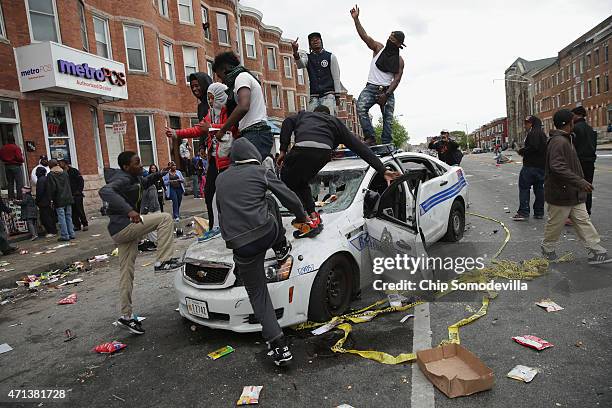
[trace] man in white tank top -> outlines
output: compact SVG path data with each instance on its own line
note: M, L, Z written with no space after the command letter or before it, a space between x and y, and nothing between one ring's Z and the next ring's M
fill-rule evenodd
M360 37L373 52L367 84L360 94L357 103L357 112L365 138L365 143L371 145L376 144L374 129L368 112L374 104L380 105L383 121L383 128L381 139L383 144L392 144L392 125L395 100L393 93L399 84L403 74L404 62L398 51L405 46L404 41L405 35L400 31L392 31L385 45L372 39L365 31L359 20L360 10L356 5L350 12Z

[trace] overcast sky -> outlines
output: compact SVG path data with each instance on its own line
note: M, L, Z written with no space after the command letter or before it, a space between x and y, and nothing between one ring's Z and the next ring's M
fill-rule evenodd
M395 114L408 130L411 143L423 142L427 136L437 135L442 128L464 130L466 122L470 131L491 120L506 115L504 81L492 81L503 77L505 69L519 56L529 60L556 56L557 52L609 16L612 9L612 0L585 0L577 1L545 0L534 1L528 0L483 0L455 1L448 0L414 1L367 0L359 4L361 13L360 19L367 33L377 41L384 43L392 30L402 30L406 35L406 47L400 52L405 61L404 75L396 93ZM241 0L241 4L256 8L263 12L265 24L279 26L283 31L283 37L294 39L299 36L300 48L308 49L307 34L313 31L321 32L325 48L338 56L341 72L341 79L346 88L357 97L366 82L372 53L357 35L349 11L354 2L342 0L281 1L277 0ZM381 112L374 107L372 111L376 121Z

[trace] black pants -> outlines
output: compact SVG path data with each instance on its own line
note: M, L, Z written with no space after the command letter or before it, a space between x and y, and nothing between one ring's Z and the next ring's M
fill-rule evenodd
M584 177L589 183L593 184L594 174L594 162L581 161L581 166L583 171ZM587 210L589 214L591 214L592 202L592 193L588 193L586 203Z
M81 226L86 227L88 226L88 223L84 207L83 200L84 196L73 196L74 202L72 206L72 219L75 231L81 229Z
M318 173L331 159L331 150L296 146L287 155L281 171L281 179L300 199L306 211L309 215L315 211L315 203L309 183Z
M52 234L56 235L57 233L56 218L56 214L54 210L49 206L40 206L39 211L41 222L45 229L48 234Z
M208 161L208 167L206 175L206 183L204 188L205 200L207 209L209 225L209 229L213 229L212 228L214 224L213 201L214 195L216 191L216 179L219 173L217 168L216 163L215 157L209 156Z
M22 192L21 190L24 185L23 175L22 170L22 165L5 165L5 172L7 183L8 195L9 201L14 199L21 200L22 198Z
M275 340L283 334L277 320L274 308L268 291L264 268L265 254L269 248L278 248L286 245L285 230L282 224L282 220L278 205L272 196L267 196L266 200L271 218L275 224L270 233L256 241L233 251L236 270L242 279L255 315L262 326L262 337L268 342Z
M160 211L163 212L164 212L164 205L163 207L164 201L164 193L160 194L158 192L158 200L160 207Z

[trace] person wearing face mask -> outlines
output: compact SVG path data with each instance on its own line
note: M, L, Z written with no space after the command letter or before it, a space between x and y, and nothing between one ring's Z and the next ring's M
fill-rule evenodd
M404 68L404 60L398 53L404 46L405 34L400 31L392 31L385 45L372 39L365 31L359 20L360 11L357 4L350 12L360 37L373 52L367 84L360 94L357 103L357 112L364 135L366 144L371 145L376 144L374 129L368 112L374 104L380 105L383 121L383 128L381 138L383 144L390 144L392 140L392 124L395 101L394 93L401 80Z
M208 214L209 230L200 240L205 241L221 233L215 222L216 209L213 203L216 187L216 179L218 174L230 166L229 152L234 138L238 132L235 126L221 137L220 142L216 136L217 132L210 129L219 129L224 126L228 118L228 114L226 105L227 99L227 86L222 83L215 82L208 87L207 94L207 100L209 107L207 115L195 126L190 128L177 130L166 128L166 136L176 138L199 138L200 146L207 146L207 158L206 183L204 189L204 195Z

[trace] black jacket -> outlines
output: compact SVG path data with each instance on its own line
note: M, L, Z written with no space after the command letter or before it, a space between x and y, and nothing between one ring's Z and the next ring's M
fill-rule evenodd
M296 146L322 148L331 150L336 148L339 144L343 144L360 157L381 174L385 172L385 167L381 160L338 119L334 116L320 112L312 112L302 111L286 118L282 124L280 136L280 150L286 152L290 143L292 133L294 134Z
M47 175L42 175L38 177L36 185L36 204L40 207L49 207L51 204L51 198L48 191L47 186Z
M543 130L542 131L541 123L538 118L533 117L534 122L525 139L524 146L518 152L523 158L523 166L544 169L545 165L547 146L547 137Z
M21 203L21 220L36 220L38 217L38 212L36 204L34 199L31 194L32 193L28 193L23 196Z
M450 139L448 141L442 140L432 141L428 146L429 150L430 149L436 150L438 154L438 159L444 162L450 166L460 164L461 159L459 156L459 144Z
M50 170L47 176L47 188L49 196L53 203L55 208L61 207L65 207L74 203L70 183L69 177L66 172L63 171L61 167L57 166Z
M597 134L584 118L576 120L574 127L575 141L574 143L578 157L581 162L596 162Z
M584 189L589 183L584 179L583 171L577 155L573 142L573 136L560 130L555 129L550 131L550 137L547 143L544 189L545 197L545 201L550 204L560 206L573 206L586 201L587 195Z
M84 180L79 170L73 167L69 167L67 171L70 183L71 190L73 196L83 196Z
M198 82L200 87L201 96L199 99L200 101L198 105L198 120L202 121L207 114L208 114L209 106L207 98L207 90L209 86L213 81L209 75L203 72L197 72L190 74L189 79L190 81L195 78Z

